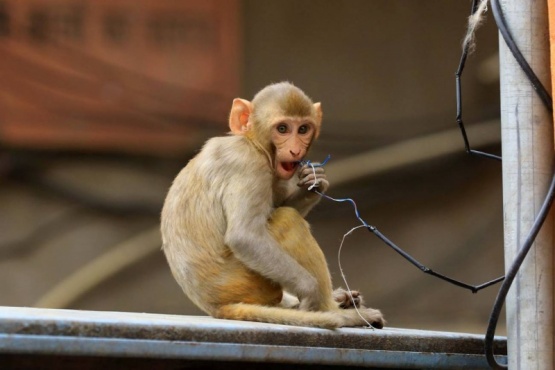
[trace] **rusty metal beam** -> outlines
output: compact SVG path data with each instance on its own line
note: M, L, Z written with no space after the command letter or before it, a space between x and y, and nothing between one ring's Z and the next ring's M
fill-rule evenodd
M160 361L182 361L181 365L190 361L213 362L234 362L282 364L284 368L294 365L360 366L369 368L488 369L483 352L483 337L478 335L388 328L381 330L357 328L346 328L338 330L328 330L247 322L220 320L207 317L128 313L0 307L0 356L20 356L27 359L35 357L44 367L44 356L52 356L56 358L73 357L115 359L141 358ZM501 354L499 361L506 362L506 339L499 337L496 342L496 353Z

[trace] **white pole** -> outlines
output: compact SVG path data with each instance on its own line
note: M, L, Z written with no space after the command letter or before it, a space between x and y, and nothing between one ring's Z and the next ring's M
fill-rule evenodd
M500 35L501 114L502 128L503 189L504 208L505 266L510 265L528 233L547 191L551 178L553 166L553 126L550 114L541 102ZM529 370L554 368L553 309L553 220L551 214L547 219L510 290L506 302L509 369ZM501 0L501 4L508 28L523 55L546 87L550 87L549 60L549 44L547 0L523 0L513 1Z

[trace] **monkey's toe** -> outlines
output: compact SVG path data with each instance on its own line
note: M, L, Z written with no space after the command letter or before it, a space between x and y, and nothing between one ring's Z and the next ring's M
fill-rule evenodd
M371 318L370 322L372 326L373 327L377 329L383 329L386 323L386 321L383 316L381 312L378 310L371 310L375 312L374 313Z
M380 320L371 322L372 327L378 329L383 329L383 328L385 324L385 320L383 318Z

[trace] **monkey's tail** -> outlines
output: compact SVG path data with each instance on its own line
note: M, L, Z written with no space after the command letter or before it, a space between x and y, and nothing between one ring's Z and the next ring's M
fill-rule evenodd
M215 316L219 318L227 319L262 322L290 325L316 327L320 328L333 329L345 326L361 326L366 325L366 321L359 317L355 310L319 311L303 311L288 308L263 306L243 303L224 305L218 310ZM383 319L380 312L376 310L367 309L371 311L365 311L366 320L369 320L372 324L381 322L383 327ZM380 327L380 325L375 326Z

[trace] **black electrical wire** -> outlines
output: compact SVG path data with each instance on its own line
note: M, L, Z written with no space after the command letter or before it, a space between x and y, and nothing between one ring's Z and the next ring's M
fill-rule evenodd
M366 223L360 216L355 202L351 198L335 199L317 191L321 196L337 202L350 202L354 207L356 216L366 228L413 265L425 273L429 274L462 288L470 289L473 293L503 280L491 313L485 338L485 354L489 365L495 369L506 369L507 365L499 364L494 357L493 348L495 330L507 293L519 270L521 265L532 246L547 216L555 198L555 170L547 193L540 210L522 247L508 270L506 276L495 279L477 286L473 286L456 280L435 272L422 264L395 244L378 230L377 228ZM553 111L551 97L520 52L509 32L497 0L490 0L497 26L506 41L507 45L549 112ZM464 140L467 153L497 160L502 160L499 156L481 152L470 149L469 143L462 118L462 103L461 84L460 80L468 54L468 43L464 48L456 74L457 120ZM471 15L477 11L477 0L472 0Z
M504 39L509 49L524 72L541 100L549 112L553 112L553 105L552 98L547 90L543 85L526 60L523 56L513 39L507 27L502 10L499 5L498 0L491 0L492 12L498 28Z
M525 258L532 247L536 237L542 226L546 218L553 203L555 195L555 175L554 173L545 199L529 233L525 241L507 272L504 280L500 288L491 312L485 338L485 352L488 363L493 369L507 369L506 365L498 363L495 358L493 345L496 326L509 290ZM537 94L549 112L553 112L552 99L550 95L547 91L522 55L511 35L508 29L501 9L497 0L491 0L492 11L498 28L504 39L509 49L528 78ZM475 5L472 10L475 11Z
M475 150L471 148L467 134L464 125L462 115L463 117L462 104L462 87L461 78L469 52L469 43L465 43L458 67L455 75L456 77L456 120L460 129L464 142L466 152L469 154L489 158L501 161L501 157L496 155ZM477 0L473 0L471 7L471 16L477 11Z
M500 277L479 285L474 286L457 280L441 274L423 265L403 250L396 245L383 234L375 227L370 225L365 224L366 228L387 245L393 249L412 264L418 268L423 272L455 285L469 290L473 293L476 293L481 290L504 280L504 276Z
M329 200L337 202L349 202L353 206L355 214L357 218L365 228L376 236L385 244L391 248L397 253L414 266L423 272L445 281L456 286L469 290L473 293L475 293L490 286L500 282L505 278L503 276L481 284L476 286L465 283L434 271L421 263L389 239L374 226L370 225L361 217L356 204L354 200L350 198L334 198L327 195L316 190L311 190ZM314 167L321 166L324 164L312 165L310 161L304 162ZM330 158L328 157L325 162Z
M507 294L526 256L533 245L534 241L546 218L553 203L555 192L555 176L553 176L546 198L523 245L514 260L506 274L505 279L500 288L491 312L485 339L485 351L488 362L493 369L505 369L508 367L498 363L494 357L493 344L496 327Z

